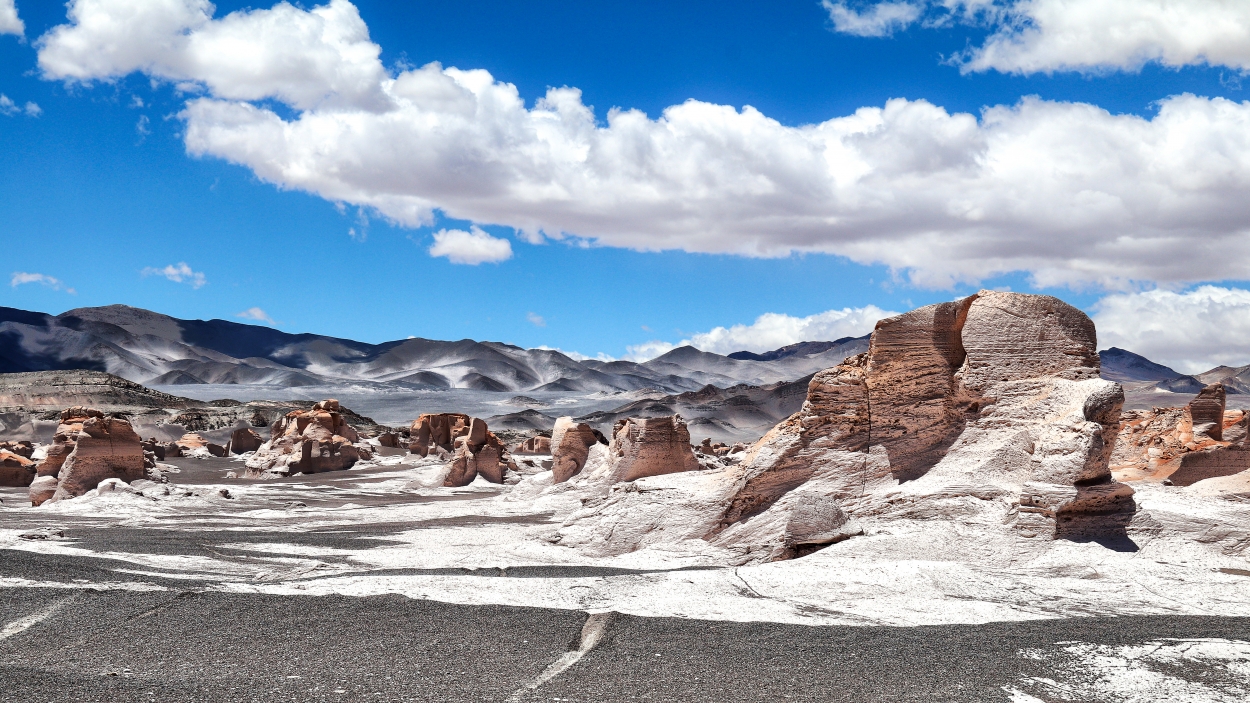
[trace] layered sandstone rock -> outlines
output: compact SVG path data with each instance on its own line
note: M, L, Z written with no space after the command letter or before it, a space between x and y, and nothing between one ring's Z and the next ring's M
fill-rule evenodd
M511 450L514 455L552 455L552 437L537 436L524 440Z
M466 486L479 476L491 483L503 484L506 470L513 467L509 456L503 444L494 434L489 431L485 421L478 418L470 418L467 433L457 436L454 441L454 448L450 469L444 481L444 486L453 487Z
M1108 467L1124 398L1120 385L1100 379L1094 324L1080 311L1052 297L984 291L963 300L929 306L878 323L867 352L813 376L803 408L747 450L739 464L717 471L642 478L637 488L616 486L567 520L560 542L599 553L618 553L665 541L702 539L740 554L742 562L794 557L860 533L863 521L905 514L937 519L976 519L1000 529L1005 521L1022 537L1080 537L1121 534L1136 510L1131 488L1113 480Z
M1124 415L1111 461L1112 469L1119 480L1161 482L1188 487L1200 481L1230 476L1250 471L1250 448L1246 444L1250 415L1242 410L1225 410L1225 389L1221 383L1207 385L1185 408L1155 408L1149 411L1127 411Z
M566 482L581 472L585 466L592 446L600 442L603 436L584 423L575 423L572 418L567 416L558 418L555 424L549 444L552 461L553 481L557 483Z
M0 449L0 486L11 487L28 487L34 479L36 474L36 463L24 456L6 450Z
M45 458L36 468L36 476L30 484L29 493L32 504L39 505L50 500L60 500L80 496L111 477L128 483L145 477L144 451L139 437L125 419L107 417L97 410L75 407L62 411L59 425Z
M238 428L233 432L227 447L228 454L241 454L257 451L264 442L260 435L253 430L248 428Z
M610 464L609 478L612 482L633 481L643 477L664 475L698 470L700 466L692 451L689 432L685 423L679 415L666 417L644 418L628 418L616 421L608 452Z
M439 455L452 452L456 438L468 435L471 429L472 417L458 413L421 414L411 425L409 449L410 453L424 457L432 454Z
M360 440L357 432L344 421L338 400L327 400L315 404L312 409L305 411L292 411L272 425L270 440L261 445L246 463L246 476L253 477L264 475L286 475L298 473L316 473L350 468L359 461L373 458L366 447L354 444Z

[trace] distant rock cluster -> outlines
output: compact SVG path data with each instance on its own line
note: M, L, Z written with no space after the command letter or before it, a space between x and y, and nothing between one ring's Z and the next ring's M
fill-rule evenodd
M246 476L255 477L266 475L282 476L297 473L315 473L346 469L363 459L372 459L372 453L360 440L358 433L344 420L338 400L326 400L316 404L308 411L292 411L272 425L270 439L258 447L246 463Z
M466 486L480 476L488 482L502 484L508 469L516 469L505 446L488 428L484 420L457 413L422 414L410 427L409 452L422 457L435 456L451 460L450 468L443 485L450 487Z
M1206 386L1185 408L1157 408L1147 411L1125 411L1111 462L1116 475L1123 480L1141 480L1165 482L1171 485L1189 486L1202 481L1234 476L1250 470L1250 446L1246 446L1250 427L1250 414L1243 410L1226 410L1226 389L1220 382ZM1250 490L1250 474L1243 487Z

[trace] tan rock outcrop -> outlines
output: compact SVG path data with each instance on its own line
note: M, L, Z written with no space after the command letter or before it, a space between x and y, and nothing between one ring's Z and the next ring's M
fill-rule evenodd
M241 454L257 451L264 442L260 435L250 428L239 428L234 431L228 444L227 449L230 454Z
M587 424L574 422L572 417L559 417L555 423L549 445L552 459L553 482L558 483L564 482L581 473L586 464L591 447L600 442L601 436Z
M492 483L503 484L506 470L512 467L510 458L503 444L494 434L489 431L485 421L478 418L469 418L467 432L456 437L450 470L444 481L444 486L451 487L466 486L479 476Z
M36 474L36 464L28 458L0 448L0 486L11 487L28 487L34 479Z
M514 455L552 455L552 437L537 436L526 439L511 450Z
M179 447L181 456L190 456L207 454L216 457L225 457L228 453L226 447L211 442L197 433L187 433L173 443Z
M610 468L608 475L611 482L633 481L640 478L699 470L700 466L690 444L690 436L685 421L678 415L666 417L620 419L616 422L608 451Z
M74 407L62 412L60 424L45 458L36 468L37 475L30 484L29 493L32 504L39 505L50 500L60 500L81 496L107 479L116 478L128 483L145 477L144 453L139 437L125 419L107 417L98 411L80 407Z
M6 451L30 460L33 456L35 447L31 441L5 441L0 443L0 451Z
M903 513L950 519L983 509L996 513L983 519L996 530L1009 523L1022 538L1121 536L1136 510L1131 487L1113 480L1108 467L1124 398L1120 385L1100 379L1094 325L1084 313L1050 296L984 291L959 301L928 306L878 323L867 352L814 375L803 407L744 453L739 464L722 470L639 479L640 489L612 488L606 498L593 500L566 522L561 543L599 553L620 553L665 540L702 539L740 554L745 562L798 556L861 532L860 522Z
M445 452L453 452L456 438L468 435L472 420L468 415L457 413L439 413L435 414L422 414L411 424L409 452L424 457L432 453Z
M385 448L401 448L401 439L399 434L392 432L382 432L377 438L379 446Z
M327 400L315 404L312 409L305 411L292 411L272 425L270 440L264 443L246 463L246 476L255 477L266 474L283 475L341 470L349 468L359 461L373 458L368 449L355 443L359 441L359 434L344 421L338 400Z

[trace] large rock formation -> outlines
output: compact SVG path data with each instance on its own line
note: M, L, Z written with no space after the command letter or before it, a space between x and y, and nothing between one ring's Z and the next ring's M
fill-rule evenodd
M457 413L421 414L411 425L409 449L410 453L424 457L432 454L449 453L453 451L455 439L469 434L472 420L468 415Z
M444 481L444 486L455 487L466 486L479 476L492 483L503 484L507 469L515 468L504 445L488 428L484 420L470 417L467 432L454 438L454 448L450 470Z
M225 457L228 453L227 448L209 441L198 433L187 433L173 443L179 448L179 456L202 456Z
M1155 408L1149 411L1125 411L1110 465L1120 481L1142 480L1188 486L1204 480L1229 476L1250 471L1250 447L1246 445L1250 415L1242 410L1225 411L1225 388L1221 383L1207 385L1185 408Z
M639 478L699 470L700 466L692 451L689 432L685 423L680 416L649 418L631 418L619 420L615 425L609 451L611 469L608 475L611 482L633 481Z
M231 438L226 448L229 454L241 454L257 451L264 442L260 435L252 429L240 427L236 429L232 434Z
M603 440L602 435L585 423L575 423L572 418L567 416L558 418L555 424L549 444L552 460L553 482L558 483L565 482L580 473L585 466L589 455L590 448Z
M112 477L128 482L146 477L141 439L126 420L106 416L98 410L76 407L62 411L59 425L44 460L36 468L37 477L30 483L29 496L35 506L51 500L58 500L80 496Z
M700 538L739 553L743 562L793 557L859 533L861 522L906 509L936 518L955 515L982 504L1003 512L990 523L1010 522L1022 538L1120 535L1136 510L1131 488L1112 479L1108 466L1124 398L1120 385L1100 379L1094 325L1084 313L1052 297L984 291L963 300L928 306L878 323L867 352L813 376L804 407L747 450L740 463L720 471L640 478L638 488L613 487L605 498L590 501L567 521L560 542L600 553L620 553L658 542Z
M264 443L246 463L246 476L253 477L264 475L287 475L297 473L313 473L347 469L359 461L373 458L367 448L354 444L360 440L357 432L345 422L338 400L326 400L315 404L309 411L292 411L272 425L270 440Z

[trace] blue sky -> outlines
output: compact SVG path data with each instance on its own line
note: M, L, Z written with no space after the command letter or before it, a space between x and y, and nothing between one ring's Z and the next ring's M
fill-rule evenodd
M0 136L0 228L13 284L0 287L0 305L54 312L121 302L181 317L234 319L254 308L286 331L310 331L376 342L410 336L486 339L620 357L691 339L722 353L734 346L763 349L796 334L869 331L874 311L900 311L989 287L1050 293L1096 313L1104 338L1187 368L1250 360L1249 330L1238 322L1250 306L1243 212L1250 150L1240 140L1248 41L1173 35L1160 21L1128 45L1091 48L1059 20L1038 24L1042 37L1011 37L985 3L886 3L912 19L874 27L872 3L765 2L337 2L324 24L363 22L368 37L352 47L379 46L384 81L427 64L489 71L495 85L513 84L524 106L496 124L479 113L460 133L434 131L392 144L382 134L368 60L354 55L327 69L313 48L280 32L221 21L236 10L268 12L272 3L217 2L214 13L168 35L204 35L207 55L150 52L161 39L134 14L118 36L92 34L91 13L147 12L142 2L79 0L75 19L62 4L16 0L23 31L0 36ZM690 101L735 108L723 126L709 111L663 123L685 129L644 158L618 153L592 176L540 157L528 165L526 137L481 137L529 119L549 88L576 87L604 134L623 132L607 118L610 107L641 110L653 129L666 109ZM867 136L841 136L869 188L801 193L827 175L817 160L794 150L812 136L799 128L882 108L899 97L898 115ZM212 108L266 111L290 125L305 116L348 120L359 129L354 147L339 139L308 148L341 150L328 160L288 158L267 140L238 129L237 114L187 112L197 99ZM217 40L232 31L242 46L268 47L278 58L257 75L221 72ZM476 226L496 261L465 263L429 253L439 231L468 247ZM1135 20L1131 4L1100 0L1109 27ZM1223 21L1250 25L1243 11L1197 1L1173 10L1233 13ZM1026 48L993 58L984 49L1003 35ZM1010 174L971 173L969 164L1004 158ZM1182 183L1189 160L1228 162ZM1042 144L1073 146L1080 183L1063 181L1072 158ZM444 89L422 88L408 97L422 110ZM481 196L461 197L457 184L487 183ZM737 125L748 104L767 122ZM200 0L169 0L193 17ZM783 186L756 199L751 182ZM1006 106L999 122L982 114L986 106ZM571 193L574 205L546 195L548 188ZM302 20L319 5L285 8ZM1028 182L1032 159L1047 178ZM791 319L848 310L803 324ZM1179 114L1165 130L1160 109ZM982 122L960 123L955 113L970 113ZM1037 110L1014 108L1035 95ZM1009 0L989 7L1020 12ZM767 313L775 324L749 327Z

